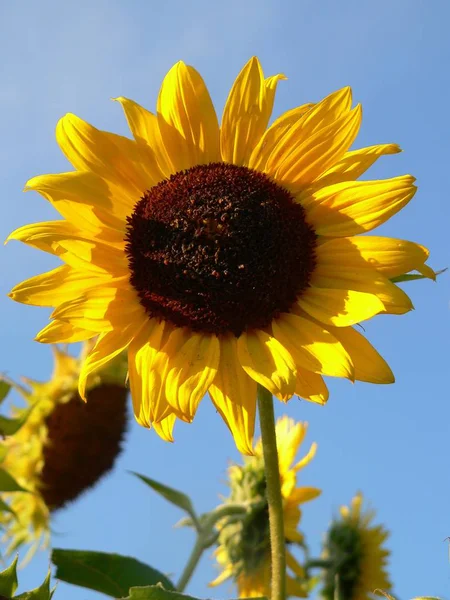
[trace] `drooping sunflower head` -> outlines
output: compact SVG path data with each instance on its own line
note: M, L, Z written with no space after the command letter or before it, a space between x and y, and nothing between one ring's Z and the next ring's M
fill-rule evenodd
M362 509L363 497L360 493L353 498L350 507L344 506L340 508L340 517L333 521L327 533L324 548L324 556L330 561L331 567L324 573L325 582L322 591L322 596L328 600L334 600L338 584L341 596L349 600L371 600L374 596L374 591L378 589L389 592L392 588L387 571L387 563L390 552L384 547L384 543L388 537L388 531L382 526L372 524L375 515L374 511Z
M80 378L80 394L84 397L86 377L122 351L128 351L130 384L136 418L144 427L153 426L164 439L171 439L175 419L191 422L206 392L234 435L239 451L252 454L257 382L285 402L295 394L307 400L324 404L329 396L322 375L379 383L392 383L393 373L379 354L353 326L380 313L402 314L413 308L408 296L390 279L414 269L432 278L435 273L425 264L429 251L414 242L366 235L404 207L415 194L414 178L410 174L379 181L357 181L378 158L401 151L392 143L351 150L361 123L361 106L352 107L351 89L345 87L314 104L305 104L284 113L269 126L277 85L284 75L265 78L259 61L253 57L240 72L228 96L220 125L204 81L194 68L177 62L162 82L155 115L127 98L118 97L134 139L99 130L70 113L59 121L56 133L58 143L75 171L32 178L25 188L39 192L58 210L63 220L21 227L9 236L57 256L64 265L15 286L10 295L22 303L55 307L51 322L36 338L48 344L99 338L85 361Z
M261 443L257 442L255 450L255 456L245 457L242 465L233 465L228 469L229 477L230 495L226 502L248 504L249 508L244 519L230 521L226 518L220 523L218 545L215 555L222 572L211 585L218 585L228 579L233 579L238 589L239 597L251 597L266 596L270 599L271 585L271 568L268 505L266 495L266 484ZM302 579L304 575L303 569L288 547L294 544L303 542L303 537L298 528L301 517L300 505L320 495L320 490L310 487L296 487L297 472L309 463L315 454L316 444L312 445L306 456L297 463L292 464L299 447L303 440L307 429L306 423L296 423L287 417L279 419L276 426L280 473L283 502L286 545L286 555L289 572L287 579L287 587L289 595L303 597L307 595L307 589Z
M0 513L0 523L5 530L3 541L7 546L8 555L22 545L30 545L30 555L41 545L45 547L49 539L51 513L65 506L95 484L101 477L111 469L121 449L127 423L126 356L121 356L89 380L87 388L87 403L83 402L78 393L78 378L87 348L83 349L80 357L74 358L58 347L54 347L55 364L51 379L44 384L24 377L27 388L17 384L13 384L25 401L25 406L12 409L18 428L16 432L5 437L0 443L3 457L2 467L12 478L28 492L5 493L1 495L13 511Z

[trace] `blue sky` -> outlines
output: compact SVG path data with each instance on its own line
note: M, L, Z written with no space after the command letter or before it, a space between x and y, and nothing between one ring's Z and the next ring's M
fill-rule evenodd
M0 155L2 212L0 238L22 224L56 218L48 204L34 193L22 194L25 181L34 175L70 169L53 138L56 122L65 112L73 112L101 128L125 134L126 130L120 107L109 99L124 94L153 109L160 82L166 71L179 59L194 65L206 79L219 114L233 79L251 55L258 55L268 76L283 71L289 78L280 84L274 113L320 98L343 85L352 85L355 100L363 104L364 116L358 146L396 141L405 152L379 162L370 177L387 177L410 172L418 178L419 192L409 206L379 230L381 234L417 241L430 248L434 268L450 265L447 178L449 167L449 107L450 103L448 22L450 6L445 0L380 0L371 3L352 0L228 1L222 4L204 0L158 2L105 0L0 2L0 54L2 58L0 92ZM420 595L450 596L450 567L444 538L450 535L449 429L450 410L447 374L449 363L449 275L442 276L437 284L421 282L407 286L417 310L403 317L381 317L365 325L367 336L389 361L397 377L396 385L385 387L330 381L331 399L324 409L294 399L285 407L277 403L277 411L310 423L308 441L318 441L317 459L301 474L304 484L323 488L322 497L304 508L303 527L314 550L319 551L321 536L334 512L360 488L378 511L378 518L390 528L391 572L397 594L404 599ZM127 445L112 476L54 519L54 546L112 551L135 556L164 571L179 574L193 539L189 531L172 529L180 515L126 472L135 470L190 492L200 512L212 508L226 490L224 483L227 463L238 458L231 437L205 398L193 425L178 425L175 445L164 444L156 435L131 424ZM1 369L16 377L22 374L45 380L51 369L51 349L31 341L47 320L47 311L15 304L5 294L17 282L52 267L55 263L43 254L13 242L1 250ZM211 591L204 584L215 577L211 556L204 558L188 590L202 597L231 597L227 586ZM23 590L41 582L48 564L48 556L42 552L20 576ZM94 600L98 594L60 584L56 598Z

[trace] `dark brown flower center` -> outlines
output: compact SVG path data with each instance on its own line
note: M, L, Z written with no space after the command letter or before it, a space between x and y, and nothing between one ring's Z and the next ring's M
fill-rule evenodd
M197 166L175 174L148 190L137 204L129 220L126 238L131 282L148 314L194 330L219 334L232 331L238 337L244 330L265 327L280 313L288 310L308 285L314 267L316 235L306 221L303 207L295 201L288 191L275 183L265 174L247 168L224 163Z
M57 405L46 421L48 441L44 448L44 465L41 475L41 494L48 507L53 510L60 508L92 486L113 467L116 458L120 451L127 424L127 389L123 386L112 384L100 384L88 392L87 403L83 402L77 393L67 402Z

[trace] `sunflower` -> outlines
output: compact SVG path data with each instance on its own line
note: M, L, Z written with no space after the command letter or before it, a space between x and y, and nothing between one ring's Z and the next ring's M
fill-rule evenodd
M240 597L271 597L271 565L270 542L265 475L262 445L260 439L255 448L255 454L250 457L244 457L244 465L232 465L229 469L229 483L231 490L228 502L251 503L253 507L243 521L231 522L224 520L219 526L218 547L214 553L222 572L210 585L215 587L230 578L236 583ZM314 442L305 457L293 465L296 454L305 437L307 430L307 423L297 423L285 416L277 420L276 429L278 456L283 503L287 566L291 574L287 574L287 587L288 595L302 597L307 596L307 589L301 580L304 576L303 568L289 550L288 545L303 543L303 535L297 530L302 515L299 505L320 496L320 490L312 487L296 487L297 472L307 465L315 455L316 447Z
M344 506L340 508L340 518L333 522L327 534L324 553L325 557L331 561L331 568L325 572L325 584L321 595L328 600L334 600L337 584L339 588L339 597L348 600L371 600L374 596L374 592L377 588L389 593L392 587L386 569L386 565L390 552L382 546L390 534L383 526L371 524L376 514L372 510L362 511L363 497L359 492L352 500L350 507Z
M240 451L251 454L258 383L284 402L294 395L323 405L329 394L322 375L379 383L393 383L393 373L380 355L353 326L380 313L404 314L413 308L409 297L389 279L414 269L432 278L435 272L425 265L429 252L417 243L377 236L361 236L387 221L410 201L416 190L413 176L405 175L385 180L356 181L379 157L400 152L396 144L382 144L350 151L361 124L361 106L352 107L351 90L347 86L315 104L305 104L284 113L269 126L276 88L283 75L265 78L258 59L253 57L237 76L226 102L220 127L206 85L196 69L181 62L173 66L162 82L155 115L124 96L116 99L123 108L133 139L97 129L71 113L57 123L57 143L76 171L33 177L24 189L40 192L57 210L64 219L23 226L8 236L61 258L63 265L16 285L10 297L25 304L54 307L50 322L35 338L44 343L74 342L99 336L80 373L79 392L84 397L87 376L127 349L134 413L140 425L153 426L164 439L171 439L175 418L191 423L206 392L230 429Z
M17 384L12 384L26 402L24 407L13 407L13 413L21 425L17 432L0 441L0 448L3 459L2 468L14 478L27 492L3 493L2 498L9 505L11 512L0 513L0 524L5 531L3 542L8 545L6 551L9 555L22 545L28 545L30 557L39 546L47 547L50 536L50 521L51 513L63 507L93 485L111 469L120 451L127 423L127 389L124 384L126 372L126 357L121 356L89 380L87 391L88 404L82 401L77 392L78 379L85 352L77 359L58 347L54 347L54 369L50 381L44 383L24 378L27 388Z

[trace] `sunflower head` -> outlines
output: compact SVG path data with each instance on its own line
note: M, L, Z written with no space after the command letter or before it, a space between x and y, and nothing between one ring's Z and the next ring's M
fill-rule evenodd
M8 543L7 552L12 552L23 544L29 544L32 552L41 544L45 546L49 538L50 513L63 507L97 482L99 478L111 469L121 448L127 422L126 406L127 390L125 386L126 356L119 357L104 370L97 373L89 382L87 390L87 403L82 401L77 391L78 379L83 359L88 348L84 347L79 358L74 358L58 347L54 347L55 362L51 379L45 383L23 378L28 387L13 383L25 402L25 406L12 408L12 412L21 425L15 433L5 438L1 443L4 454L2 467L28 492L16 492L3 495L13 512L0 514L0 522L5 529L4 542Z
M387 592L391 590L391 585L386 569L389 552L383 545L388 536L388 532L380 525L372 525L375 513L370 510L363 512L362 508L363 498L360 493L353 498L350 507L344 506L340 508L340 516L333 521L326 535L324 550L324 555L330 562L330 568L324 573L325 582L321 595L328 600L334 600L337 585L343 597L349 600L371 600L376 589L381 589Z
M128 351L130 385L136 419L145 427L153 427L164 439L171 440L175 419L191 422L206 392L231 431L240 452L252 454L257 383L284 402L294 395L324 405L329 395L323 375L380 384L394 382L390 367L354 326L381 313L402 315L413 308L409 298L395 283L395 278L414 269L434 279L434 271L426 265L428 250L413 242L367 234L405 207L415 194L414 176L404 175L384 180L358 180L379 158L401 152L392 142L352 150L362 120L361 106L353 106L351 90L347 86L318 101L288 110L270 123L277 87L284 75L265 76L256 56L242 68L231 88L220 123L206 85L197 70L181 61L172 67L163 80L154 113L124 97L115 99L123 108L133 139L102 131L70 113L57 124L56 137L61 149L74 168L71 172L33 177L25 187L43 195L64 219L21 227L8 236L61 258L63 265L16 285L10 296L26 304L54 307L51 323L36 335L41 343L65 343L96 338L96 345L86 357L80 374L79 393L84 398L87 378L122 351Z
M240 597L270 596L270 577L271 569L268 507L266 495L266 483L261 443L257 442L254 456L245 456L242 465L232 465L228 470L230 493L227 502L247 504L248 510L244 518L236 521L225 519L219 526L219 540L215 555L223 573L210 585L217 585L230 578L236 583ZM290 544L302 542L302 536L297 527L301 517L300 504L319 495L320 491L315 488L296 487L296 475L299 469L307 464L314 455L315 445L300 463L292 464L299 446L304 438L307 427L305 423L297 423L284 416L277 423L277 442L283 498L287 560L290 571L287 580L289 594L302 597L307 595L307 588L301 580L304 574L301 566L289 549Z

